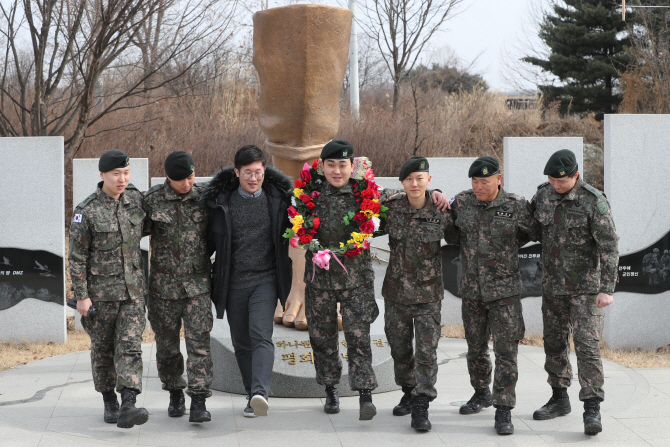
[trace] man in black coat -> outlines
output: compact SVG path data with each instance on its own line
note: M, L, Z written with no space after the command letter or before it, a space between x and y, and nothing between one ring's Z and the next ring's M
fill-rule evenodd
M217 253L213 269L212 300L216 307L218 319L227 312L235 354L249 401L244 413L245 417L265 416L268 411L268 396L274 360L273 318L278 299L284 305L292 284L292 264L288 253L289 241L281 236L290 225L287 212L293 187L291 180L279 171L266 166L265 154L256 146L248 145L238 149L234 159L235 167L225 168L216 174L202 195L210 210L208 234L208 253Z

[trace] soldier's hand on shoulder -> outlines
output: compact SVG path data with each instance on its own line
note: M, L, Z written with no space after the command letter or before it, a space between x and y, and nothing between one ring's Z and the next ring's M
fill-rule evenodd
M443 211L451 208L448 198L442 192L438 191L433 191L431 197L436 206L438 210Z

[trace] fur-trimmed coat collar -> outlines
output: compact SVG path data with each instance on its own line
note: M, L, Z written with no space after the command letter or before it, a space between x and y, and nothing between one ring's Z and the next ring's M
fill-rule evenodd
M215 207L218 198L223 194L227 196L238 188L240 184L239 180L234 171L234 167L228 167L222 169L214 175L212 179L201 194L201 200L204 200L211 207ZM263 190L267 193L273 196L278 195L290 195L293 188L293 182L279 170L268 166L266 168L264 180L262 186Z

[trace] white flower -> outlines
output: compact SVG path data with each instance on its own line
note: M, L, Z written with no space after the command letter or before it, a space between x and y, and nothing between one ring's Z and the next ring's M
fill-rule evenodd
M374 227L375 231L378 231L380 227L380 223L381 223L380 219L376 217L372 217L372 220L374 224Z
M293 195L291 198L291 203L295 208L296 204L296 199Z
M292 216L291 218L289 214L289 222L290 220L291 224L293 224L293 218Z
M318 184L321 184L322 182L322 180L321 179L317 179L314 181Z

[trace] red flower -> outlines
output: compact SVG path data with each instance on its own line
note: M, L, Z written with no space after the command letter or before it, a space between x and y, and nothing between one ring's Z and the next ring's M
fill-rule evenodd
M300 243L304 245L309 244L309 242L314 238L310 235L306 234L301 237L300 238Z
M362 244L363 248L365 249L369 249L370 247L369 243L367 241L363 241Z
M375 198L374 196L374 192L373 192L368 188L361 193L361 198L366 199L370 199Z
M311 197L315 199L317 197L320 195L321 195L321 193L317 191L312 191L311 196Z
M358 222L361 223L367 221L367 217L362 213L361 212L357 212L354 216L353 219Z
M310 210L315 208L315 206L316 206L314 202L310 201L311 202L306 203L307 208L310 209Z
M312 168L315 169L319 168L318 167L318 161L320 160L316 159L315 159L312 164Z
M356 247L345 252L344 255L350 257L354 257L359 255L363 252L362 251L361 249Z
M311 175L309 171L307 170L303 170L301 171L300 172L300 177L303 181L308 183L311 182Z
M289 206L287 210L289 216L292 218L299 214L296 209L292 206Z
M319 228L320 224L320 218L318 217L314 217L312 221L312 228L315 230Z
M381 207L380 203L374 202L372 202L372 209L373 213L377 214L378 213L381 211Z
M299 238L300 237L306 234L306 229L303 227L301 227L296 234Z
M302 194L301 196L300 194L299 200L300 200L305 203L311 202L311 200L312 200L310 196L306 194Z
M368 221L363 223L359 228L362 233L367 234L372 234L374 231L374 224L375 223L370 220Z
M372 200L368 199L364 199L360 207L362 211L363 210L372 210L375 203Z
M294 184L295 188L302 188L306 186L306 183L299 179L296 179Z
M308 231L308 234L312 236L315 236L317 233L317 231L313 229L312 229Z
M353 188L358 188L359 184L356 182L352 184Z

